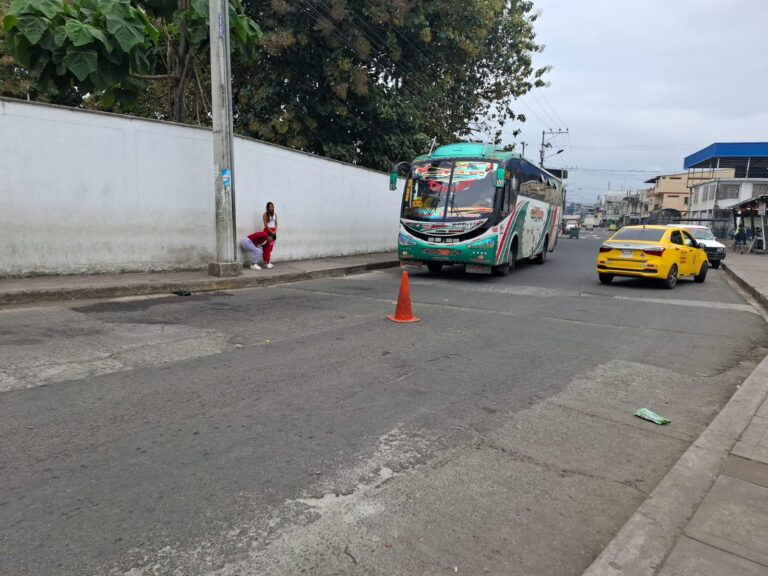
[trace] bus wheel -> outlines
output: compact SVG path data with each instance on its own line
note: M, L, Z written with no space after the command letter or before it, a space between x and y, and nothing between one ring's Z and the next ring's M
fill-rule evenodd
M442 263L434 262L429 262L428 264L427 262L427 267L430 273L434 274L438 274L441 272L443 265Z
M516 260L518 247L517 243L517 239L514 239L511 246L510 250L509 259L509 263L508 263L510 271L515 270L516 266Z
M536 256L535 261L536 264L540 265L544 264L547 258L548 242L548 237L545 237L544 245L541 252Z
M510 262L505 263L497 266L492 266L492 275L503 277L508 275L510 271L511 267Z

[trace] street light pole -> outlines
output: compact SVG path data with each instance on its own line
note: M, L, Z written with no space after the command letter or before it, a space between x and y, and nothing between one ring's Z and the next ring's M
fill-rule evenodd
M216 261L209 263L208 272L210 276L235 276L241 274L242 266L237 260L235 216L235 186L233 152L233 122L230 53L229 4L228 0L209 0L211 70L212 90L212 121L215 191L215 211Z

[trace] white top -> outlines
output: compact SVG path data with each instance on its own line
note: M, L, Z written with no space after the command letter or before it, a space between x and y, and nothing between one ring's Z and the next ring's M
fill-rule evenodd
M268 228L276 228L276 217L277 216L273 215L268 218L268 225L267 223Z

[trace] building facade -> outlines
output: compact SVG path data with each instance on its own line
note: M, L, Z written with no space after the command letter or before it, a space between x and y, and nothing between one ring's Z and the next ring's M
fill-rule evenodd
M717 236L724 237L733 232L740 211L732 208L748 203L754 199L768 196L768 142L728 142L713 144L684 158L684 168L688 170L689 178L695 179L691 187L690 217L694 221L710 227ZM732 171L728 176L721 176L724 169ZM738 225L744 224L744 214L741 215ZM750 213L750 224L754 215Z
M700 224L709 226L718 237L727 237L735 227L732 216L732 207L748 200L768 195L768 178L758 178L742 179L731 178L700 183L692 188L690 217Z
M719 169L705 173L691 173L687 172L655 176L645 182L654 185L648 190L649 206L651 212L663 210L675 210L682 214L688 212L691 199L691 188L699 183L721 178L734 178L734 169Z

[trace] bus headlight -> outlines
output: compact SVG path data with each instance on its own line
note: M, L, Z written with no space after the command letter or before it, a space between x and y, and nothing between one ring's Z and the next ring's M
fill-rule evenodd
M416 245L416 242L408 238L402 234L400 234L399 237L399 245L403 245L407 246Z
M468 245L469 249L481 250L494 249L496 242L495 238L491 237L485 239L474 242Z

